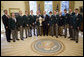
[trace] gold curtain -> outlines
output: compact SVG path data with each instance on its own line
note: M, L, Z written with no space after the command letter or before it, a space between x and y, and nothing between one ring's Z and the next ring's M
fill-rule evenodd
M30 13L29 1L25 1L25 8L28 12L29 15Z
M74 4L75 1L69 1L69 8L73 10L74 10L74 6L75 2Z
M37 11L40 3L41 14L43 14L44 8L44 1L37 1ZM61 4L60 6L61 1L53 1L52 5L53 3L53 11L57 9L57 5L58 3L59 10L60 12L60 8ZM29 1L25 1L25 9L28 10L29 15L30 13ZM69 9L70 7L73 11L74 9L74 1L69 1Z
M40 3L40 6L41 14L43 14L44 8L44 1L37 1L37 11Z

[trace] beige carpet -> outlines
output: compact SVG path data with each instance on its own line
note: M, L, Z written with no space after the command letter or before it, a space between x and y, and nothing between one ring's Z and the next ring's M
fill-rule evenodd
M15 42L12 41L9 43L6 41L5 36L4 34L1 34L1 56L45 56L40 53L38 53L32 50L31 45L33 42L39 39L44 38L48 38L52 39L50 38L58 40L62 42L64 44L65 48L63 51L63 52L60 53L55 55L56 54L50 56L83 56L83 37L81 37L81 34L79 38L79 43L75 43L75 41L72 41L67 38L62 37L64 36L57 38L54 36L55 37L47 36L41 36L35 37L37 36L29 37L26 39L23 40L25 41L20 40Z

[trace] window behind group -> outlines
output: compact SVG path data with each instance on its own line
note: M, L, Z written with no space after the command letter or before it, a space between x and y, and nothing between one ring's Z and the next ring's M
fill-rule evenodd
M64 15L64 9L66 9L68 13L69 9L69 1L61 1L61 7L62 15Z
M29 1L30 12L32 10L33 10L33 14L36 15L37 7L37 2L35 1Z
M52 1L45 1L44 4L44 10L47 12L45 13L49 15L49 12L52 11L53 13Z

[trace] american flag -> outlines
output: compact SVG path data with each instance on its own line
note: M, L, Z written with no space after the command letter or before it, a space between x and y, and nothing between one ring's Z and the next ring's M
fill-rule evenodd
M59 8L57 3L57 10L58 12L58 8Z

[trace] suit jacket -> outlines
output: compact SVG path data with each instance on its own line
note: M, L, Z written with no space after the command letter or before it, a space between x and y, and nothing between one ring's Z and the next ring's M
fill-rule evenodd
M58 24L59 16L60 15L53 15L54 20L54 24Z
M65 23L64 16L60 15L62 16L59 16L58 21L58 26L62 26L66 24Z
M9 21L9 27L12 31L13 30L16 28L17 28L17 21L15 22L16 21L12 18L10 18Z
M35 21L35 25L39 26L41 24L39 22L39 17L42 17L42 15L38 15L38 17L36 14L35 18L36 19L34 20L38 19L37 21Z
M80 14L76 15L78 16L74 15L73 18L73 28L76 29L78 28L76 27L80 27L82 18L82 15Z
M8 28L9 27L8 24L9 18L5 15L2 16L2 21L4 25L5 29L7 25Z
M36 22L35 15L31 16L33 15L31 15L29 16L31 25L33 25L33 22L35 26L35 20Z
M65 23L65 24L69 24L69 19L70 17L68 13L66 13L64 17Z
M16 17L17 21L18 27L23 26L24 23L23 16L20 16L20 15Z
M26 16L27 15L23 15L23 25L24 27L28 25L27 24L29 25L30 23L30 19L28 15Z
M46 14L45 18L43 14L42 17L43 18L45 19L46 20L42 22L43 27L44 26L48 26L49 20L49 16Z
M74 19L73 15L74 17L74 12L73 12L69 14L70 18L69 16L69 25L72 26L73 24L73 17Z
M54 20L55 22L54 17L52 14L50 17L49 15L49 24L50 26L54 25Z

